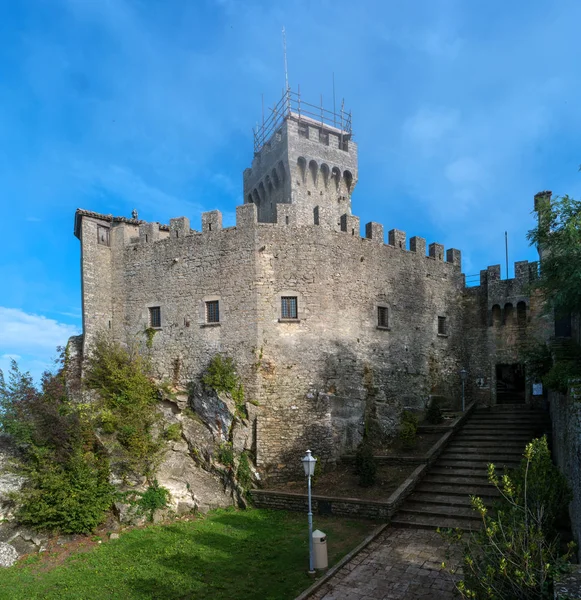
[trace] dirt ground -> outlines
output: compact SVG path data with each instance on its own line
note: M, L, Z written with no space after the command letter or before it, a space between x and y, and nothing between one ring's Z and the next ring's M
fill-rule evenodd
M393 455L412 456L417 457L425 455L434 444L442 437L443 433L423 433L417 435L416 444L413 448L405 449L397 439L390 443L376 447L374 454L377 455Z
M340 464L333 470L325 472L318 477L313 485L313 494L337 497L343 497L381 501L385 501L413 471L418 465L403 465L399 466L379 465L377 472L377 481L374 486L367 488L359 486L354 464ZM278 485L275 490L301 493L306 493L306 484L305 480Z

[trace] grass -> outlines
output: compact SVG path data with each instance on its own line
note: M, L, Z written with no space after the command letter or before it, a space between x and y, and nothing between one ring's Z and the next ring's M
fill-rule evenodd
M51 599L98 600L102 599L211 600L284 600L293 598L313 582L307 575L308 559L307 518L302 514L253 509L245 511L215 510L207 516L188 521L137 529L121 534L120 539L104 543L87 552L71 554L60 564L55 564L54 557L44 555L31 557L8 569L0 569L0 599L13 600ZM376 525L368 522L318 516L313 525L328 534L329 564L335 563L364 539Z

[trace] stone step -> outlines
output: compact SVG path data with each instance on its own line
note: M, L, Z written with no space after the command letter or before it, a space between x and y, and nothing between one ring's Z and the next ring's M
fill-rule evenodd
M444 484L463 486L466 485L473 485L484 486L488 484L488 479L486 475L479 476L476 472L468 475L456 475L434 474L430 470L427 475L422 480L427 483Z
M468 435L460 435L457 437L453 438L450 444L457 444L462 441L462 445L468 444L473 445L481 445L500 444L504 445L509 444L518 448L524 448L528 443L531 438L527 436L527 439L515 439L511 436L507 441L506 436L480 435L482 436Z
M522 453L526 445L523 441L503 441L495 440L493 441L480 441L478 445L479 448L497 448L501 442L503 448L509 447L513 451L518 451ZM465 446L464 442L454 439L449 443L447 447L458 447Z
M517 449L497 447L482 447L457 443L457 444L448 446L442 455L443 456L451 454L466 455L479 455L487 458L500 456L501 457L505 457L510 460L515 460L520 461L524 447L521 449Z
M504 439L501 437L494 437L490 435L478 437L466 435L460 435L457 437L453 438L449 445L455 444L464 446L464 444L472 441L473 442L484 448L497 444L501 444L504 446L508 445L512 447L523 448L529 443L523 440Z
M422 481L416 488L416 491L423 493L433 493L443 495L451 495L467 497L471 495L486 497L494 497L499 496L500 493L492 486L488 484L484 485L462 485L430 482L426 481Z
M435 465L435 467L446 467L468 469L482 470L486 471L490 460L472 461L474 460L450 460L441 458ZM518 466L519 462L516 461L507 465L511 468Z
M411 514L441 516L449 516L464 519L480 521L481 519L480 515L470 507L460 506L448 506L435 504L409 501L405 503L405 506L398 512L398 516L405 514Z
M409 514L403 514L397 513L390 523L393 527L410 528L429 529L434 530L439 528L444 529L455 529L474 530L478 528L480 524L469 520L464 520L446 516L419 515Z
M479 423L497 423L505 425L531 425L535 426L549 422L548 418L535 416L515 415L506 415L501 414L497 415L476 415L470 418L465 422L465 426L470 424Z
M468 424L461 429L461 432L497 432L505 435L514 433L517 434L523 434L527 435L536 433L538 431L543 431L543 425L535 426L522 424L518 425L501 423L474 423L472 424Z
M443 466L437 463L430 469L428 474L430 475L461 476L467 476L482 477L488 482L487 467L483 466L478 469L474 469L459 467L451 467Z
M495 455L495 456L479 454L459 454L446 452L441 456L440 460L447 460L460 461L464 460L468 462L481 462L487 465L487 464L491 463L499 468L505 466L511 468L520 462L516 456L509 456Z
M461 507L470 508L471 504L470 495L465 495L461 496L457 495L441 494L426 492L414 492L409 496L408 501L411 502L426 503L454 507ZM482 497L483 501L486 506L492 506L494 500L490 497Z

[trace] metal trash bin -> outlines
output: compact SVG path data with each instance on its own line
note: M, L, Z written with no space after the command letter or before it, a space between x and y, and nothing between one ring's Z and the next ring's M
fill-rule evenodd
M327 538L326 534L319 530L317 530L312 534L313 542L313 565L315 569L324 569L328 567L327 542Z

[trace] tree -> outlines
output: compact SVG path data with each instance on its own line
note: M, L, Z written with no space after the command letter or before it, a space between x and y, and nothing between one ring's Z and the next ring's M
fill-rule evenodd
M558 316L564 316L570 313L581 313L581 201L575 200L566 195L552 200L547 195L545 200L537 203L538 223L536 227L528 232L527 237L531 244L538 246L541 257L540 275L536 285L546 299L548 307L554 309Z

